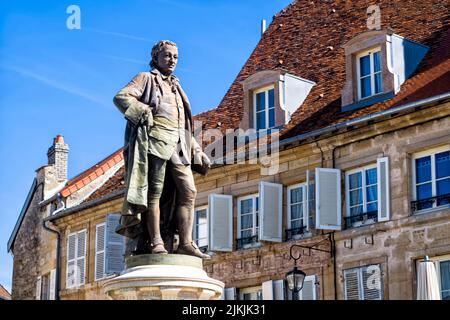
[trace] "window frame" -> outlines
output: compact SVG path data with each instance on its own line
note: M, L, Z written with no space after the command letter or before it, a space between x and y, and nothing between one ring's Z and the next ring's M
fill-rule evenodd
M450 146L442 146L433 148L418 152L412 154L411 158L411 162L412 192L412 201L417 201L417 193L416 186L417 188L416 173L416 160L425 157L430 156L431 160L431 186L432 188L431 197L436 197L437 195L436 167L435 164L435 155L439 153L450 151ZM444 207L449 205L437 206L437 202L430 208L426 208L416 211L421 212L438 208ZM448 179L446 177L440 179Z
M209 231L209 218L208 205L198 207L194 208L194 214L193 233L193 240L200 248L205 247L209 248L209 236L210 238ZM206 238L202 238L202 239L206 239L206 246L200 246L198 242L197 227L198 226L197 221L197 212L202 210L206 210L206 221L204 225L206 226Z
M258 242L259 240L259 230L256 230L259 228L259 224L257 229L256 224L256 215L259 215L259 207L257 212L256 210L256 198L260 199L259 198L259 193L255 193L253 194L241 197L240 196L237 200L238 212L237 231L238 239L244 238L242 237L241 222L241 201L252 199L252 217L253 215L252 224L252 236L258 235Z
M276 85L272 84L253 90L253 122L254 128L256 131L272 129L276 127L276 111L275 90L275 86ZM263 129L258 129L257 124L257 94L262 93L260 92L264 92L265 98L265 105L264 109L265 117L265 128ZM274 109L274 125L273 127L269 127L269 109ZM270 89L274 91L274 104L272 108L269 108L269 93Z
M356 54L355 59L356 64L357 80L356 78L357 83L358 101L364 100L379 95L383 93L383 77L382 72L383 68L382 61L382 50L381 46L377 46L360 52ZM362 95L361 76L361 72L360 59L366 56L369 56L370 70L369 76L371 80L370 82L371 88L370 92L371 94L363 98ZM375 74L379 73L381 74L381 90L379 93L375 93ZM374 72L374 54L379 52L380 56L380 71Z
M368 213L367 208L367 186L374 186L374 184L370 185L366 185L366 177L365 172L372 169L377 169L377 199L376 203L378 209L379 203L378 186L380 182L378 179L378 167L376 162L372 164L346 171L345 174L345 189L346 211L346 217L351 217L350 204L350 183L349 179L350 175L357 173L362 173L362 184L361 189L363 190L362 194L363 198L362 206L363 204L363 210L362 214Z
M303 209L303 214L301 220L303 220L302 223L303 226L306 227L304 223L305 218L305 214L306 214L308 219L309 219L308 211L307 213L308 206L307 202L310 201L307 197L308 195L307 188L308 186L306 182L302 183L300 183L288 186L287 189L287 225L288 229L292 229L292 221L291 206L293 205L291 202L291 190L299 188L303 189L302 190L302 202L301 202Z

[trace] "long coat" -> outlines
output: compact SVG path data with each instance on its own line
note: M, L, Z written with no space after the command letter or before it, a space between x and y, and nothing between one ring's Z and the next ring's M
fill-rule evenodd
M150 72L143 72L134 77L128 85L118 92L113 101L118 108L125 116L127 123L125 134L124 153L126 190L120 224L116 232L130 238L136 238L146 230L142 223L142 213L147 210L148 176L148 169L149 139L155 139L148 136L153 124L153 116L158 110L163 92L161 88L162 78L160 73L156 68ZM162 233L169 230L172 234L176 225L174 218L175 189L170 175L166 173L163 191L160 202L161 216L161 229ZM201 152L201 148L193 137L193 123L190 105L187 97L176 78L171 76L182 99L185 113L186 147L188 154L186 159L197 158ZM161 135L160 140L167 144L174 142ZM152 112L146 113L149 105Z

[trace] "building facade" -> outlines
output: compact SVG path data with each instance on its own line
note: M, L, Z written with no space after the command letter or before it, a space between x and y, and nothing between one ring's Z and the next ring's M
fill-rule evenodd
M349 2L345 1L296 1L276 15L219 106L194 118L201 123L201 141L215 164L207 176L195 176L197 192L193 237L202 249L211 253L212 259L203 263L208 275L225 283L224 299L251 300L416 299L416 266L427 254L436 264L442 299L450 299L450 52L449 5L436 1L380 1L375 5L368 1ZM59 136L49 151L49 164L39 169L8 245L14 256L12 299L105 299L102 289L103 281L123 271L124 239L115 234L124 194L122 149L67 182L67 146ZM292 297L284 277L295 266L289 252L293 245L295 255L300 256L297 265L308 275L298 297ZM264 154L269 145L272 153Z

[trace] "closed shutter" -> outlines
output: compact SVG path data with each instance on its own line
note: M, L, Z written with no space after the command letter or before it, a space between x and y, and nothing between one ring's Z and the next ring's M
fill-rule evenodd
M105 236L106 228L105 222L96 226L96 233L95 256L95 279L96 281L100 279L104 278L105 272L105 250L106 240Z
M387 157L377 159L377 163L378 195L378 221L386 221L390 219L390 199L389 164L389 158Z
M362 275L362 284L364 300L382 300L381 272L379 265L370 265L372 266L365 267L361 269Z
M230 288L225 288L224 290L224 294L225 300L236 300L236 288L234 287Z
M42 282L42 278L40 275L38 278L37 276L36 287L36 300L41 300L41 294Z
M49 281L49 300L55 300L56 298L56 269L52 269L50 272Z
M76 260L76 248L77 236L74 232L74 234L70 234L68 237L67 244L67 259L66 280L66 287L69 288L74 287L76 282L75 279L75 274L76 270L75 266Z
M209 239L209 248L213 251L232 251L233 247L233 209L232 211L233 204L232 195L209 194L209 214L210 212L209 227L210 236Z
M361 299L360 292L360 284L359 269L351 269L349 270L345 270L344 273L345 298L345 300L359 300Z
M271 280L267 281L262 283L262 299L265 300L274 300L274 294L273 285L273 281Z
M316 168L315 176L316 188L316 229L333 230L341 230L341 183L340 178L341 174L339 169L320 168Z
M76 277L77 285L82 285L85 283L86 269L86 253L87 231L83 230L77 233L77 244L76 249L77 247L76 258L76 269L77 273Z
M282 196L283 186L280 184L265 182L261 182L259 187L260 203L260 240L276 242L282 242Z
M122 235L116 233L115 230L119 224L120 218L120 214L107 214L106 231L106 273L108 275L122 272L124 268L125 239Z
M284 289L285 291L284 284L284 280L275 280L277 281L273 281L273 288L274 296L274 300L285 300Z
M315 275L305 276L303 287L301 291L300 292L300 299L303 300L316 300L316 277Z

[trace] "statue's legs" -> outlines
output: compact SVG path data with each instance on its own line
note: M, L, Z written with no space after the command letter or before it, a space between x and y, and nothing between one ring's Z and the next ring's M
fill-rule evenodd
M170 172L174 180L177 193L176 202L176 219L178 224L179 240L179 245L177 251L177 253L192 255L205 259L211 258L210 256L202 253L192 238L193 225L194 221L194 208L197 191L196 190L192 171L189 165L177 165L170 163Z
M167 253L167 251L164 247L164 243L161 236L160 223L160 198L163 190L166 165L166 161L157 157L149 155L149 173L148 180L149 178L148 193L148 209L146 219L145 219L147 228L150 238L150 247L151 253Z

